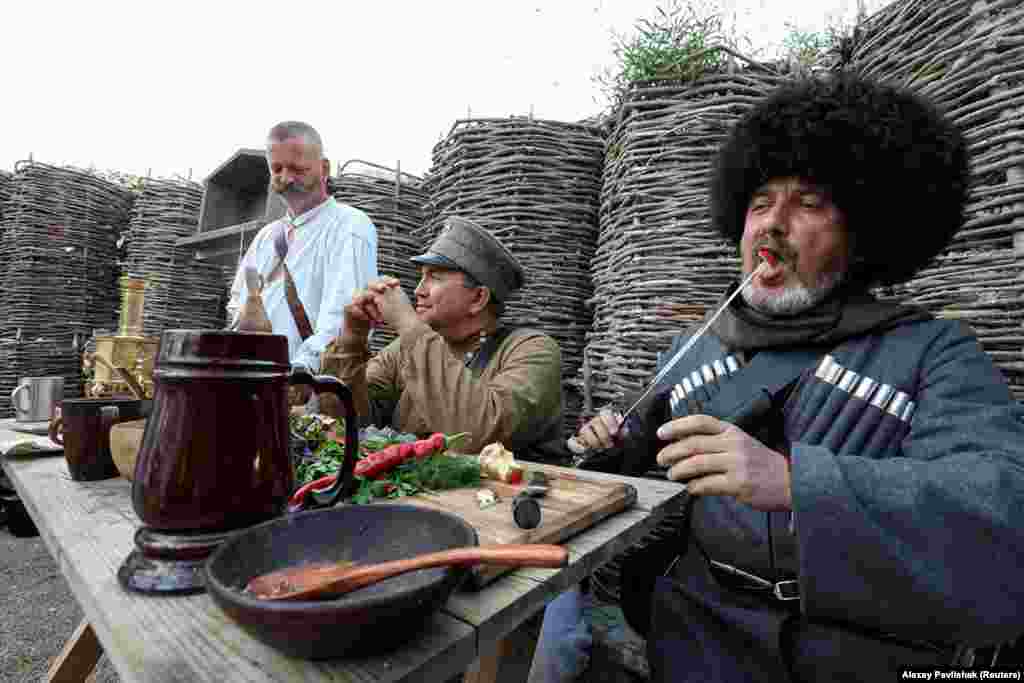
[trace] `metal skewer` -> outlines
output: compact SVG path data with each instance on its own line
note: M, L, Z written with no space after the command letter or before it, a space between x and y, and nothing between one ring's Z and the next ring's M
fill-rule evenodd
M642 393L627 410L619 415L619 424L612 436L616 436L622 428L626 419L647 397L657 386L662 379L674 368L683 357L702 337L722 313L760 271L767 261L762 257L760 264L744 279L736 289L704 324L669 360L648 385ZM580 456L588 450L573 436L568 439L567 446L571 452Z

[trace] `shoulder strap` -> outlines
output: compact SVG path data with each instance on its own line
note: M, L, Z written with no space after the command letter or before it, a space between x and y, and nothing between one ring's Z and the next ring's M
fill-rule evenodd
M494 354L508 335L514 331L514 328L502 326L497 329L492 335L489 335L468 366L471 371L476 374L486 368Z
M748 426L752 421L768 412L777 399L796 381L805 370L812 369L828 349L816 348L760 351L728 381L720 384L719 390L704 408L706 413L742 426Z
M286 263L288 248L286 232L282 223L282 229L277 231L274 240L274 247L279 259L279 263L283 270L285 297L301 338L303 342L313 334L312 326L300 299L294 282Z

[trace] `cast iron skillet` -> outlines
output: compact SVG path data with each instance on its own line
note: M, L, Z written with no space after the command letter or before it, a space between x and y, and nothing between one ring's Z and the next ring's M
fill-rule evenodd
M378 653L397 647L416 634L470 572L472 568L453 566L420 570L388 579L329 601L264 601L241 592L252 578L284 567L317 562L349 560L367 564L410 557L429 552L479 545L476 530L460 518L445 512L397 504L331 506L353 494L358 482L353 478L354 458L345 458L335 484L324 491L312 491L303 504L327 509L298 512L237 532L221 545L205 562L205 586L217 605L252 636L287 654L309 659ZM314 376L300 368L294 368L289 383L313 385L317 390L334 392L345 406L346 442L358 450L358 428L350 389L332 376Z
M303 563L347 560L369 563L405 558L428 552L479 545L476 530L454 514L400 504L373 505L343 505L329 509L298 513L252 527L230 537L206 562L206 587L216 604L252 636L289 655L310 659L377 654L397 647L416 634L470 572L470 567L448 567L420 570L388 579L329 601L264 601L241 592L251 579L268 572Z

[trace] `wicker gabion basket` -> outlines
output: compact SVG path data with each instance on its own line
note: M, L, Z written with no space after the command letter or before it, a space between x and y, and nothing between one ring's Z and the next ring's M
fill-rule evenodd
M619 122L609 136L602 184L599 239L591 270L594 283L594 323L586 338L594 407L622 401L626 394L639 390L654 373L658 353L668 347L672 337L704 315L740 271L735 249L712 231L707 188L713 155L735 121L758 99L781 81L781 77L764 68L750 68L737 73L708 75L692 83L657 82L636 84L620 108ZM578 383L586 382L581 372Z
M9 395L21 376L58 375L65 377L65 397L77 396L81 385L80 349L95 330L113 328L118 307L119 239L127 227L133 196L127 188L91 172L30 161L17 163L13 176L5 183L7 196L0 222L0 338L6 360L0 364L0 394ZM0 402L0 416L10 417L14 412L9 402Z
M909 281L881 294L927 307L939 317L962 320L975 330L982 345L1005 374L1016 397L1024 400L1024 307L1020 306L1024 292L1024 260L1019 235L1024 235L1024 76L1024 6L1014 0L1001 2L930 0L899 0L873 16L865 23L853 55L852 68L862 74L913 89L933 99L965 133L971 153L971 188L965 224L945 253Z
M178 179L144 179L135 199L125 240L126 257L122 265L123 272L146 281L143 323L143 335L158 338L166 329L219 329L225 326L225 301L227 294L223 286L226 268L194 259L194 250L176 245L178 239L195 235L202 197L202 186L194 182Z

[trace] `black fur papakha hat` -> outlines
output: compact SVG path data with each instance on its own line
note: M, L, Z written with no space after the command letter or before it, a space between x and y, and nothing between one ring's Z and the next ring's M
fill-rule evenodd
M968 180L968 152L961 132L931 104L912 92L847 74L797 81L780 87L739 120L716 156L711 188L712 217L717 231L738 245L743 232L747 207L754 192L767 180L797 176L814 183L827 192L844 215L854 246L854 279L862 284L892 284L908 279L946 247L963 222Z

